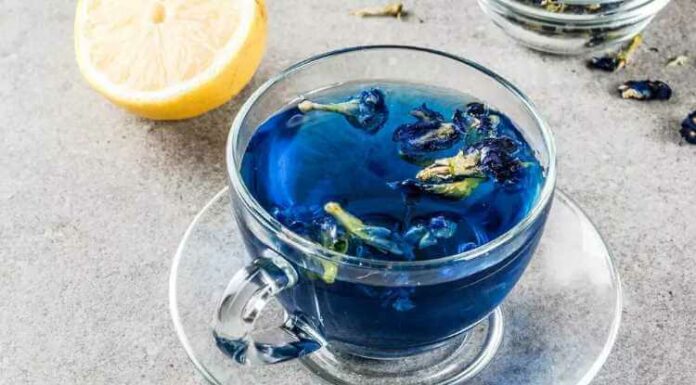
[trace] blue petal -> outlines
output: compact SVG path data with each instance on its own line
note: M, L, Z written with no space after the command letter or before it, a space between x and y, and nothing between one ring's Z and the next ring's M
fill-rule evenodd
M522 168L522 164L519 159L513 156L517 149L517 144L513 139L506 137L500 137L498 138L488 138L469 148L467 151L477 151L481 154L480 166L481 170L495 179L499 182L515 182Z
M396 310L400 312L403 312L411 310L415 308L416 307L412 300L407 296L402 296L398 298L393 302L392 307Z
M445 239L449 238L453 236L455 232L457 227L457 223L453 221L447 219L442 215L434 217L430 220L429 228L430 232L437 238L441 239Z
M354 115L348 115L347 118L350 123L355 126L363 129L369 132L376 132L386 123L388 116L388 111L385 100L385 96L383 92L376 88L362 91L359 96L359 104L358 113Z
M688 143L692 144L696 144L696 110L687 116L683 121L681 125L680 134Z
M602 57L595 57L591 58L588 62L588 67L592 69L602 70L608 72L613 72L617 70L625 64L621 60L614 56L604 56Z
M460 130L466 134L466 142L471 145L485 138L496 136L498 124L500 123L501 117L497 112L493 111L486 105L482 103L474 102L468 104L463 111L457 109L453 117L453 122Z
M411 244L415 244L419 242L424 235L429 231L423 224L419 224L413 226L407 230L403 237L405 241Z
M439 113L427 107L427 106L424 102L421 106L414 109L409 113L415 117L419 120L425 122L435 122L439 123L444 121L444 117Z
M421 249L436 245L438 241L437 237L431 232L427 232L420 240L418 244L418 248Z
M363 91L359 94L342 103L323 104L306 100L298 104L297 108L303 113L317 110L343 114L351 125L371 133L378 131L386 122L388 118L388 111L384 93L376 88Z
M452 147L455 143L461 139L462 133L454 124L444 122L441 114L428 108L424 103L423 105L411 111L411 115L415 117L418 121L412 123L401 125L394 132L392 138L394 141L399 142L400 153L408 155L441 150Z
M650 100L669 100L672 95L672 90L669 85L661 81L656 81L647 80L643 81L629 81L619 86L619 91L623 99Z

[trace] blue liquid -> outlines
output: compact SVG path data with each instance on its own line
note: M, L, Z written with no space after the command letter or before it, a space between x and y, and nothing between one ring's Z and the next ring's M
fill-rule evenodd
M425 260L456 254L484 244L504 233L526 216L538 195L544 180L544 173L532 150L510 120L500 112L499 133L517 141L518 149L515 155L524 165L515 183L504 185L489 178L464 199L455 200L425 195L414 201L405 200L402 192L389 187L388 183L413 178L423 166L404 160L391 136L398 125L414 122L408 112L424 103L449 119L455 110L475 100L470 96L449 90L398 83L350 84L311 95L311 100L326 103L342 102L366 88L377 87L385 93L389 114L388 122L374 134L352 127L341 114L317 111L302 114L296 106L289 106L271 117L259 127L250 142L243 159L241 172L247 187L261 205L287 227L319 244L309 225L326 214L322 207L329 201L339 202L349 212L368 224L386 227L398 233L438 215L457 223L456 232L450 238L439 240L436 245L414 250L414 260ZM404 282L402 287L378 287L338 280L328 282L304 266L296 265L300 278L295 286L282 292L279 299L287 311L303 317L316 326L329 342L356 354L374 357L411 354L434 346L461 332L490 313L504 298L522 274L537 243L545 216L530 229L523 244L495 265L472 270L466 277L439 284L416 287L413 282ZM403 260L403 256L384 252L352 240L346 253L372 259ZM248 235L247 246L258 256L265 246ZM437 158L455 155L463 143L437 153Z

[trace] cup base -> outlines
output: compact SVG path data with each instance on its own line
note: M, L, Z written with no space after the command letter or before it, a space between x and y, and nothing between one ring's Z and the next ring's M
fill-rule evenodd
M437 347L426 352L402 358L386 359L367 358L337 351L329 346L316 353L303 358L302 363L314 374L333 384L393 384L412 385L457 384L471 379L484 369L494 356L498 349L502 340L504 326L502 311L498 307L486 318L466 332L454 337Z
M444 345L425 353L399 359L381 360L361 358L327 347L311 354L304 359L273 365L245 367L238 365L217 348L212 332L211 316L232 274L248 262L231 208L228 190L224 189L213 198L195 218L181 241L173 263L170 280L170 309L177 334L191 361L208 382L215 385L268 385L286 383L307 385L334 384L382 384L409 385L413 384L520 385L588 385L606 360L616 338L620 321L622 301L619 279L611 257L602 238L586 215L565 194L557 190L539 246L523 276L499 309L467 332L454 337ZM278 308L278 322L282 322L282 309Z

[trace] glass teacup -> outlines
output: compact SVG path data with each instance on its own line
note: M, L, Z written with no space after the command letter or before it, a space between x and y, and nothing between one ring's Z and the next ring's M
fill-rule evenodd
M335 357L357 357L380 360L397 359L426 353L448 344L494 313L523 273L538 244L551 203L555 184L555 151L551 133L526 97L512 85L484 67L452 55L423 48L396 46L372 46L346 49L317 56L292 66L260 87L242 107L233 124L227 146L227 162L234 212L248 252L248 265L232 277L215 315L215 340L224 352L241 364L264 364L280 362L327 350ZM239 172L244 151L257 127L272 114L311 91L354 81L366 83L385 80L414 83L453 89L473 95L508 115L534 150L545 171L545 181L529 213L510 230L476 249L432 260L414 262L374 260L339 254L303 238L284 227L257 202L244 184ZM269 329L257 328L255 322L268 302L276 298L287 315L281 326ZM406 294L411 302L408 311L392 304ZM328 264L336 269L330 281L319 279Z

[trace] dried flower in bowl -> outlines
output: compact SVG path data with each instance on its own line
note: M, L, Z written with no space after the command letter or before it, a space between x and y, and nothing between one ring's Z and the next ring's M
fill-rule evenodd
M653 100L669 100L672 95L672 90L669 85L661 81L642 80L644 81L628 81L618 87L621 97L625 99L633 99L646 101Z
M343 209L340 204L333 202L328 202L324 207L325 211L336 219L349 235L361 241L365 244L370 246L383 252L405 257L409 258L413 257L412 251L396 232L384 227L367 225L360 219Z
M344 115L347 121L353 126L364 130L369 133L373 133L377 131L386 123L388 116L388 110L385 101L385 96L383 92L376 88L363 91L346 102L327 104L323 104L305 100L298 104L298 109L305 114L312 111L325 111L338 113Z
M452 238L457 228L456 222L450 220L441 215L439 215L432 218L426 223L419 223L414 225L405 232L403 236L405 241L412 244L419 249L423 249L437 244L439 240Z
M439 159L419 172L414 179L391 183L390 187L401 190L409 194L427 193L451 199L463 199L470 195L484 180L492 179L500 183L514 183L523 165L518 158L513 155L517 149L517 144L513 139L506 137L486 138L451 157Z
M412 110L410 114L417 119L415 122L398 126L393 134L392 139L399 143L399 152L406 155L411 155L441 150L446 149L451 147L462 138L464 133L461 127L457 126L454 122L445 122L442 115L423 104L419 107Z
M466 143L470 145L475 143L483 139L495 136L497 132L497 128L501 119L499 114L482 103L475 102L467 104L464 111L458 110L456 111L453 118L453 123L464 131L466 135Z

